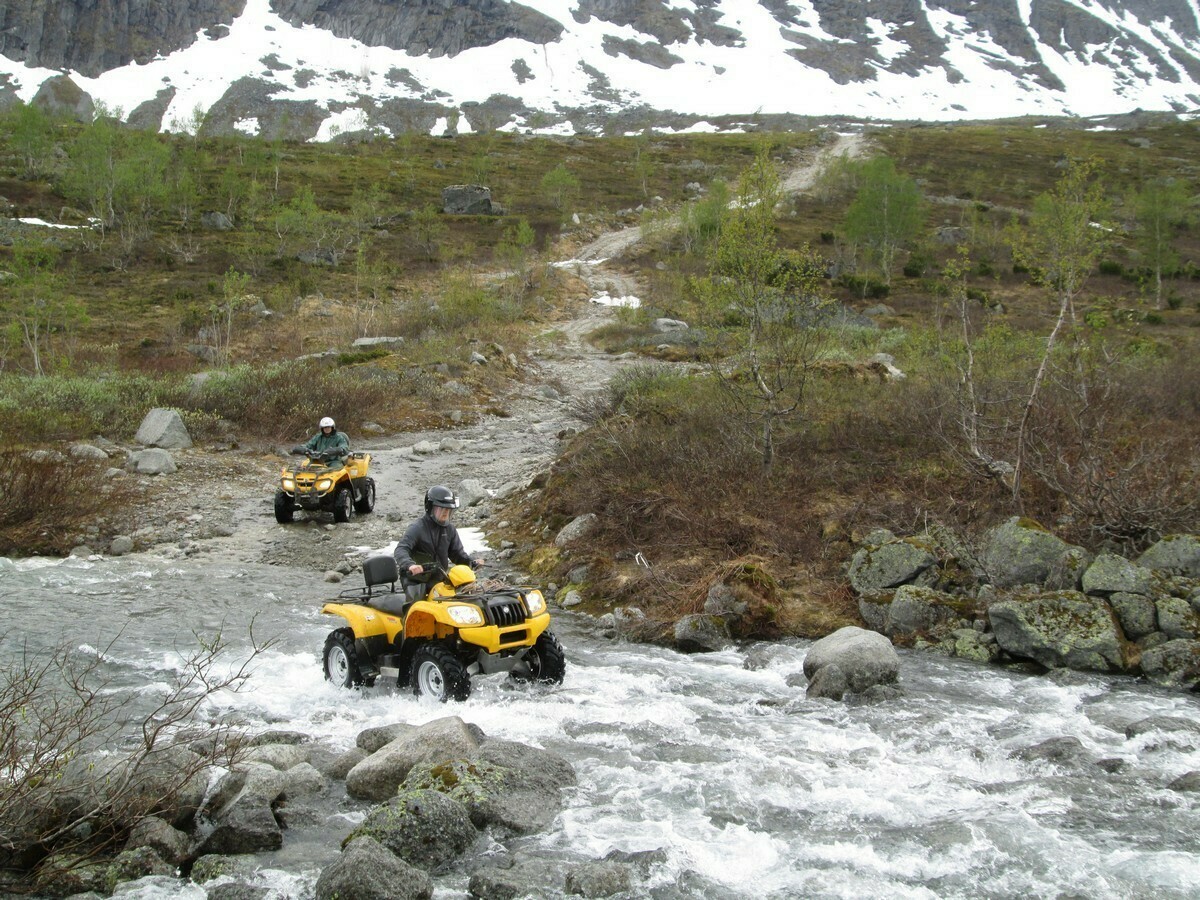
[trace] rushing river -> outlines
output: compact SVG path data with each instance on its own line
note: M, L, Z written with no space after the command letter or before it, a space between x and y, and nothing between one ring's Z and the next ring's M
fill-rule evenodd
M1200 697L1148 688L1127 679L1084 677L1059 681L917 653L902 653L903 698L869 706L806 700L799 678L807 644L800 642L692 656L599 638L586 618L559 614L554 625L568 652L566 683L548 690L511 689L502 677L478 679L469 702L442 706L382 687L347 694L323 682L318 653L333 621L319 614L319 601L333 590L306 571L264 566L226 566L211 560L164 561L149 555L108 560L0 562L0 588L6 623L0 649L7 660L23 642L36 649L66 642L83 653L103 653L107 672L121 689L153 692L199 635L221 631L235 647L247 645L247 624L276 641L259 659L246 690L221 697L209 716L231 716L257 730L292 729L347 749L362 729L399 720L418 724L453 713L489 734L551 749L571 761L580 779L550 830L518 842L527 851L576 862L601 858L611 850L666 852L650 881L673 897L760 898L826 897L1179 898L1200 896L1200 795L1167 788L1175 778L1200 768L1200 735L1164 726L1127 738L1126 725L1154 716L1200 721ZM274 889L273 897L304 898L362 811L348 806L317 827L286 831L283 851L261 855L257 883ZM1079 739L1087 759L1061 763L1023 757L1021 750L1064 735ZM202 887L158 879L133 884L123 896L203 898ZM436 897L465 898L467 875L439 876Z

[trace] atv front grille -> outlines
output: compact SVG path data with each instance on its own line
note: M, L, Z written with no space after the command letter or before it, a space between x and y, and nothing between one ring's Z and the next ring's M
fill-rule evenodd
M524 622L526 618L525 609L519 598L510 595L494 598L489 600L486 607L488 624L504 627L516 625Z

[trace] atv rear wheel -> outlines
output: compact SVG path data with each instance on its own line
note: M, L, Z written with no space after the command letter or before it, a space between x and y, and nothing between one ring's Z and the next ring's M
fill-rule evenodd
M512 679L523 682L530 681L545 683L560 684L564 681L566 665L565 653L561 644L553 633L547 630L540 635L533 646L526 653L523 659L530 671L515 670L511 673Z
M354 507L352 493L349 488L343 487L337 491L334 501L334 522L343 523L349 522L353 515L354 511Z
M365 482L362 492L362 496L359 500L355 501L355 511L361 514L371 513L375 505L376 489L375 483L373 479L368 477Z
M437 644L426 644L417 649L413 656L410 679L415 695L428 696L442 702L452 699L459 701L467 700L472 686L465 666L449 650Z
M294 520L294 516L295 506L293 498L282 490L277 490L274 500L274 507L275 517L278 523L283 524L291 524Z
M352 632L348 629L340 629L330 633L326 640L323 655L324 678L339 687L350 688L363 684L363 679L358 665Z

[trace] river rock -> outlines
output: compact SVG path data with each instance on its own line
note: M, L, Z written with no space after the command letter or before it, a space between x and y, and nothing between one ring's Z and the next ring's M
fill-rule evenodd
M1081 547L1069 546L1051 566L1044 581L1044 587L1048 590L1081 590L1083 576L1094 560L1093 554Z
M400 722L362 730L356 737L356 746L364 750L368 755L377 751L399 737L415 733L418 727L407 723Z
M401 793L420 790L436 790L462 803L476 828L492 827L509 834L527 834L543 830L562 809L561 790L576 783L575 771L566 760L551 752L509 741L486 741L473 758L413 767L400 789Z
M1060 591L996 602L989 607L988 618L1000 648L1013 656L1035 660L1048 668L1062 667L1103 671L1124 670L1127 666L1126 643L1115 614L1105 600L1070 591Z
M1195 691L1200 685L1200 640L1186 639L1175 639L1143 651L1141 658L1141 669L1147 679L1159 685Z
M118 535L113 538L109 545L108 552L109 556L123 556L133 551L134 547L134 543L131 537L124 535Z
M346 846L339 858L323 869L314 889L316 900L427 900L433 895L433 883L428 873L406 862L370 837L363 836L355 839Z
M849 565L848 576L854 591L861 593L883 590L918 581L926 573L931 573L937 563L937 558L928 545L915 538L894 539L878 545L865 545L854 554Z
M989 531L985 538L983 562L993 584L999 587L1011 587L1024 584L1042 585L1062 558L1072 547L1031 519L1014 517Z
M191 839L182 831L175 828L168 822L156 816L148 816L139 820L133 827L125 844L125 850L131 850L146 846L155 851L160 858L174 865L179 865L188 855Z
M1173 780L1168 786L1168 790L1187 793L1200 793L1200 771L1193 770L1186 773Z
M119 884L152 876L160 876L173 878L176 874L176 866L163 860L151 847L139 847L134 849L128 849L121 852L107 864L104 879L106 891L111 894Z
M1154 602L1144 595L1120 592L1109 595L1108 601L1115 613L1125 635L1132 640L1138 640L1158 630L1156 607Z
M483 734L477 727L468 725L460 717L454 716L435 720L419 727L413 732L402 735L372 754L350 770L346 778L346 787L349 794L360 799L381 801L392 797L413 766L421 762L436 763L469 756L477 749Z
M265 900L272 893L271 889L251 885L244 882L227 882L207 888L206 895L206 900Z
M1157 614L1158 629L1170 638L1179 638L1190 639L1200 637L1200 615L1188 600L1172 596L1158 597L1154 604Z
M977 662L993 662L998 658L1000 649L993 634L989 632L981 632L973 628L962 628L954 630L951 634L948 648L953 656Z
M456 858L474 843L478 835L465 806L442 793L432 790L417 790L404 792L372 810L362 824L351 833L350 840L365 836L370 837L410 864L431 872Z
M849 691L860 694L876 684L888 684L896 682L899 672L899 658L890 641L883 635L854 626L846 626L817 641L809 648L803 663L804 674L810 681L810 695L812 695L814 677L825 667L836 665Z
M1107 596L1116 592L1146 595L1150 593L1152 585L1152 574L1150 569L1135 565L1117 554L1103 553L1098 555L1082 576L1082 592L1092 595Z
M914 585L901 585L895 592L891 602L888 606L883 631L890 637L904 636L910 637L916 634L929 634L953 623L969 624L969 604L958 598L927 588ZM964 617L968 617L968 621L964 622Z
M156 408L150 410L144 418L135 436L135 441L146 447L157 447L165 449L184 449L192 446L192 441L181 416L177 410L166 408Z
M566 872L566 894L589 898L604 898L622 894L633 890L634 884L633 874L629 866L623 863L611 861L589 861L571 866Z
M551 897L561 893L561 877L553 863L536 857L514 855L489 858L485 865L472 872L468 887L470 896L482 900L515 900L526 897Z
M706 595L703 611L706 615L733 618L739 618L745 615L749 607L748 603L738 599L732 588L724 582L715 582L710 587Z
M729 645L731 637L727 623L723 617L703 614L690 614L683 617L676 622L673 635L676 648L683 653L697 653L718 651Z
M1192 577L1200 577L1200 536L1188 534L1167 535L1147 549L1137 560L1138 565L1149 568Z
M1047 739L1031 746L1019 749L1013 754L1016 758L1028 761L1039 760L1070 765L1077 765L1083 762L1090 762L1091 758L1080 740L1073 736L1062 736Z
M457 492L461 506L471 508L490 498L490 494L482 482L477 479L465 479L460 484Z

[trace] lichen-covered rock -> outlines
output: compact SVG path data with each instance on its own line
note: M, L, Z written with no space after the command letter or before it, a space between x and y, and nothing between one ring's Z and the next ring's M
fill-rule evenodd
M462 804L476 828L492 826L512 834L527 834L542 830L551 823L562 807L561 790L576 783L575 771L566 760L554 753L514 742L487 740L473 758L455 760L432 766L415 766L401 787L401 792L429 789L441 792Z
M910 636L917 634L927 634L941 630L952 624L962 624L964 619L971 615L971 603L931 589L914 585L903 585L896 590L888 609L884 631L889 637Z
M363 823L350 833L347 842L368 836L413 866L432 871L455 859L475 841L478 835L465 806L446 795L434 790L407 791L372 809Z
M469 756L478 748L482 733L477 727L469 725L456 715L434 720L412 731L407 731L369 756L351 769L346 778L347 793L361 799L380 801L390 798L415 764L422 762L436 763Z
M1170 638L1181 638L1188 639L1200 637L1200 616L1188 600L1171 596L1158 597L1154 603L1157 613L1158 629Z
M1137 561L1140 566L1193 577L1200 577L1200 536L1187 534L1168 535L1146 550Z
M1158 630L1158 626L1155 603L1145 595L1120 592L1110 595L1108 601L1117 616L1124 633L1130 640L1138 640Z
M1134 564L1116 554L1101 553L1092 563L1083 574L1081 583L1083 592L1091 595L1106 596L1116 592L1147 595L1152 591L1152 570Z
M1069 590L998 601L988 608L988 618L1000 648L1016 657L1031 659L1049 668L1063 667L1101 671L1127 670L1130 651L1114 612L1105 600Z
M1141 670L1148 680L1160 685L1191 690L1196 690L1200 683L1200 640L1186 639L1175 639L1143 651L1141 658Z
M566 888L568 895L577 895L586 898L603 898L623 894L632 890L634 886L634 880L631 868L623 863L612 861L590 861L571 866L566 873Z
M937 565L938 560L931 547L916 538L907 538L876 545L864 545L853 555L848 570L848 576L854 590L860 594L894 588L904 584L914 583Z
M883 632L886 626L889 608L894 596L894 592L886 591L872 591L860 596L857 604L860 615L869 628L874 631Z
M890 684L897 680L899 673L899 658L890 641L883 635L853 626L846 626L816 642L808 649L803 666L804 675L812 682L821 669L835 664L840 670L850 691L860 694L876 684Z
M949 642L949 649L951 654L959 658L980 662L993 662L999 656L999 647L993 634L978 631L973 628L961 628L952 632Z
M1043 585L1051 573L1072 547L1031 519L1014 517L987 533L983 555L983 562L993 584L1002 588L1026 584Z
M315 887L315 900L428 900L433 894L433 883L428 873L408 863L369 837L358 837L349 843L338 858L321 872Z
M1052 564L1044 582L1044 587L1048 590L1081 590L1083 575L1092 563L1094 558L1092 554L1082 547L1068 546L1058 560Z

